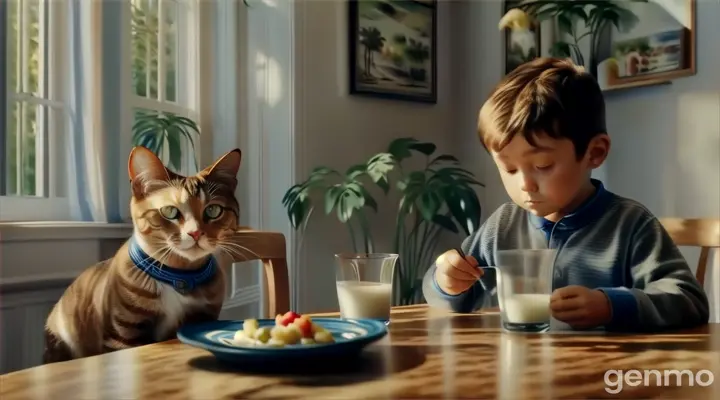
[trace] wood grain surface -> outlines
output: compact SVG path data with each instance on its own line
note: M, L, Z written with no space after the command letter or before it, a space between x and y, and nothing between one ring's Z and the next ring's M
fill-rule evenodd
M208 352L172 341L80 360L37 367L0 376L0 399L227 399L250 398L373 399L464 398L536 399L579 398L643 398L720 399L720 324L712 324L692 331L646 335L619 335L578 333L538 334L532 335L503 332L499 327L499 315L495 312L482 312L475 314L453 314L420 306L394 309L388 336L368 348L358 360L318 363L304 362L299 365L284 365L268 370L243 370L218 363ZM616 385L618 374L611 374L606 382L605 373L612 370L631 374L622 378L622 388ZM711 374L718 379L705 386Z

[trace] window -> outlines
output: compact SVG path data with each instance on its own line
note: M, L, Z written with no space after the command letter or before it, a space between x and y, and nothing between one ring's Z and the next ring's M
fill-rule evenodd
M0 101L0 220L15 219L64 219L68 214L67 201L64 197L64 129L66 125L66 113L63 106L63 74L66 70L63 12L64 0L10 0L0 2L0 26L4 27L0 33L0 54L4 55L0 68L0 90L3 94Z
M133 144L149 144L142 141L138 136L149 128L143 122L149 116L158 116L173 119L177 116L186 118L197 124L198 118L198 55L197 41L199 21L198 17L197 2L193 0L131 0L131 25L132 90L130 97L133 119ZM166 165L183 174L194 173L199 153L198 149L199 139L196 132L185 127L189 137L180 136L180 141L175 132L167 132L167 136L149 143L158 151Z

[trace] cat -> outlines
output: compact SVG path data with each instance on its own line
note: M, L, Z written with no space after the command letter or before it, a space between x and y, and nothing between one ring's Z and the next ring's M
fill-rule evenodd
M241 151L236 149L219 158L214 164L193 176L185 177L168 170L154 153L143 147L135 147L129 156L128 169L132 191L130 206L134 232L114 256L83 271L69 286L49 314L45 328L45 347L43 364L81 358L172 339L181 324L217 320L222 307L226 288L225 267L232 262L227 256L233 252L232 234L239 228L239 204L234 194L237 186L237 175L241 161Z

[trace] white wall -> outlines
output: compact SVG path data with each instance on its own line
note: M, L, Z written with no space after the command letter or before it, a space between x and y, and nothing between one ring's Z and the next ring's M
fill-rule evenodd
M610 92L606 94L608 128L612 141L612 147L607 163L594 175L604 181L608 189L620 195L640 201L658 216L695 217L720 217L720 80L718 74L720 63L717 41L720 36L720 26L716 23L720 15L720 3L716 0L699 0L697 6L697 75L677 80L669 85ZM460 129L459 140L466 144L460 155L466 160L481 152L474 130L478 108L502 75L502 37L496 26L502 13L502 2L498 0L465 2L457 7L464 9L455 25L462 25L468 38L475 38L475 43L467 42L465 66L462 76L471 90L465 92L461 118L466 125ZM495 169L488 156L477 157L474 165L485 172L484 181L489 185L485 192L485 215L507 199ZM706 277L706 288L713 304L713 319L720 322L720 293L709 285L720 278L720 255L716 255L713 262L715 272ZM693 270L697 263L698 251L682 248Z

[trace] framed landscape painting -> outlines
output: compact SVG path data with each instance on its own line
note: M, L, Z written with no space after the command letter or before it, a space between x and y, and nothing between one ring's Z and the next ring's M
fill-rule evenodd
M349 63L350 93L354 95L362 95L401 100L433 103L437 102L437 71L436 33L437 17L436 0L349 0Z

